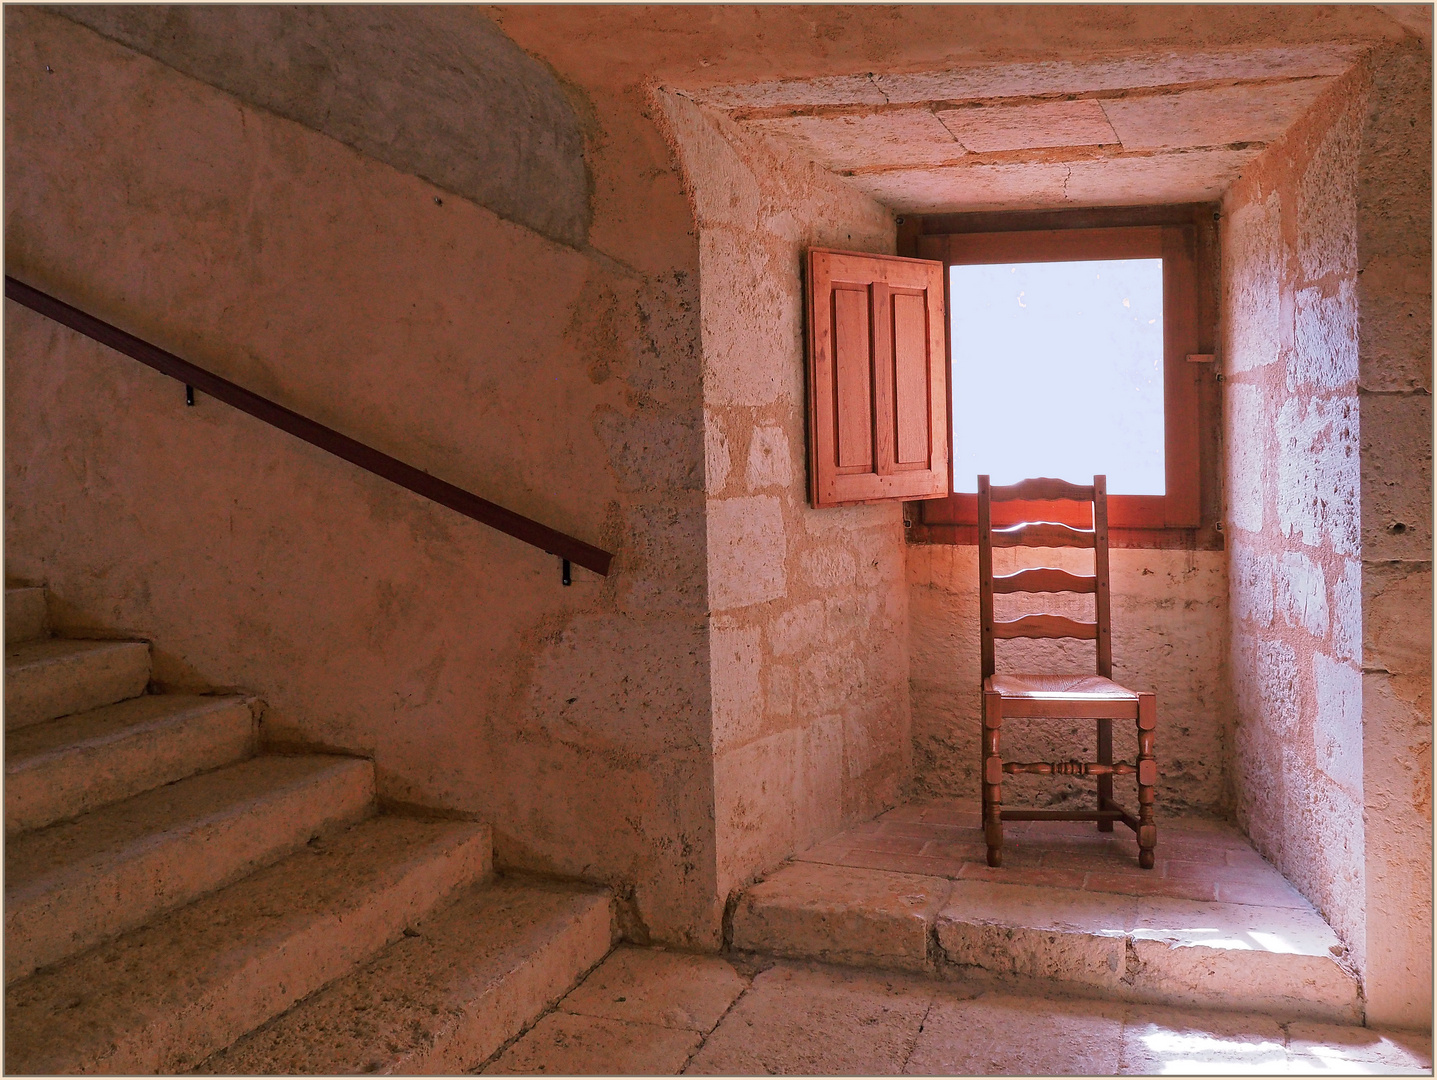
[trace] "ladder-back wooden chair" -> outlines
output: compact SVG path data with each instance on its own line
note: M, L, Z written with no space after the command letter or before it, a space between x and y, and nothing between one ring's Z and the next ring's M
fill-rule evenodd
M1114 821L1121 821L1137 834L1140 867L1154 867L1156 834L1153 804L1156 780L1154 751L1156 695L1132 691L1112 681L1106 477L1095 476L1091 487L1043 477L1008 486L992 486L984 474L978 477L978 512L982 671L982 803L988 866L999 867L1002 861L1003 821L1094 820L1101 831L1112 831ZM1094 719L1097 723L1097 762L1003 762L999 749L1003 721L1015 719ZM1097 674L996 674L994 640L1014 638L1076 638L1096 641ZM1004 774L1096 776L1097 806L1095 810L1003 810L1001 788ZM1051 568L1030 568L998 578L993 577L993 547L1085 547L1094 549L1094 575L1082 576ZM1096 621L1084 622L1053 614L1032 614L1010 621L994 621L994 593L1095 593ZM1085 530L1050 522L1028 522L994 530L990 503L1017 500L1071 500L1091 503L1093 528ZM1138 755L1134 764L1113 761L1112 720L1136 721ZM1138 814L1135 818L1113 800L1113 776L1135 775L1137 780Z

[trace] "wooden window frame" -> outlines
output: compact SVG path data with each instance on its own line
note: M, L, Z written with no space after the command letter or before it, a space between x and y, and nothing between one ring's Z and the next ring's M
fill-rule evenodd
M899 252L944 262L945 310L949 310L949 267L956 264L1154 257L1163 258L1164 336L1164 421L1166 492L1163 496L1109 495L1111 545L1116 547L1222 549L1218 463L1220 451L1218 375L1215 369L1217 296L1217 204L1191 204L1183 206L905 216L899 222ZM977 545L977 494L955 491L950 451L948 497L909 504L905 517L912 541ZM1073 503L1014 503L1003 505L1004 523L1040 519L1087 527L1091 522L1077 520ZM946 364L949 401L952 393L951 339Z

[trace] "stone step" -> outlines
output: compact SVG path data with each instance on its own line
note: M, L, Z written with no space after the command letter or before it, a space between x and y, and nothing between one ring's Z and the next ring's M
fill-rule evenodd
M5 589L4 632L6 645L41 639L48 637L48 625L46 589L37 587L17 587Z
M9 1074L154 1074L183 1071L368 960L456 891L485 879L491 873L491 832L487 825L381 816L329 835L223 889L10 986L6 992L4 1067Z
M260 757L176 782L6 841L5 966L7 982L27 975L226 884L298 848L323 830L359 819L372 810L375 794L373 764L364 759L319 755Z
M145 642L51 639L6 646L5 664L5 728L6 732L59 717L90 710L143 694L150 676L150 650Z
M252 756L256 751L257 727L250 698L231 696L149 695L16 730L5 738L5 832L9 834L43 827L188 776Z
M416 925L412 935L396 943L363 969L326 988L204 1062L195 1072L219 1074L456 1074L479 1065L567 993L609 951L612 941L611 903L607 890L522 879L508 879L467 891L457 902Z
M1340 959L1344 950L1334 932L1311 906L1280 908L963 880L796 861L747 891L737 904L732 924L735 949L806 959L994 979L1041 979L1078 994L1122 1000L1260 1012L1277 1018L1362 1023L1360 984Z

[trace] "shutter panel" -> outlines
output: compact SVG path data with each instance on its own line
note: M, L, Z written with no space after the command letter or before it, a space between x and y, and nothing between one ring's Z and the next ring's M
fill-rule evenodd
M810 497L815 508L862 502L943 498L949 494L946 314L942 262L816 249L809 251L807 301Z

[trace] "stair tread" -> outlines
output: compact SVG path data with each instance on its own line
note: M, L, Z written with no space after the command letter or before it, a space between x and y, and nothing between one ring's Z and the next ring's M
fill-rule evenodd
M609 950L609 898L606 889L517 878L468 889L455 902L418 922L412 932L353 974L335 982L207 1060L195 1072L217 1074L455 1072L478 1065L563 993ZM548 980L543 990L531 991L522 1015L476 1017L483 1011L504 1013L498 992L508 980L535 979ZM584 942L562 941L562 935L577 928Z
M148 650L148 643L140 641L102 639L50 638L10 644L5 647L5 661L7 672L13 669L94 653L141 648Z
M6 645L4 726L7 732L144 694L151 672L150 646L144 642L114 640L44 639Z
M82 1071L157 1072L187 1067L364 959L422 912L406 913L402 901L390 899L401 879L432 873L433 866L483 848L484 856L474 868L445 871L462 886L487 872L488 826L469 822L427 821L382 815L326 837L218 891L9 986L6 996L6 1072L67 1073ZM332 966L344 959L347 966L312 985L298 983L293 969L306 963ZM237 993L262 996L261 1014L248 1017L228 999ZM219 1014L241 1027L205 1044L205 1032ZM359 930L377 925L383 937L368 952L352 939ZM388 930L372 908L399 905Z
M50 885L55 879L88 873L139 846L149 847L167 833L185 830L213 820L244 813L256 800L318 781L328 774L352 768L370 768L368 760L328 755L262 756L172 783L86 813L80 817L17 836L7 842L5 856L7 908L20 896Z
M19 729L7 735L5 741L6 773L14 772L61 753L82 747L97 747L128 737L145 728L158 728L200 714L226 708L252 699L239 695L216 696L174 694L146 695Z

